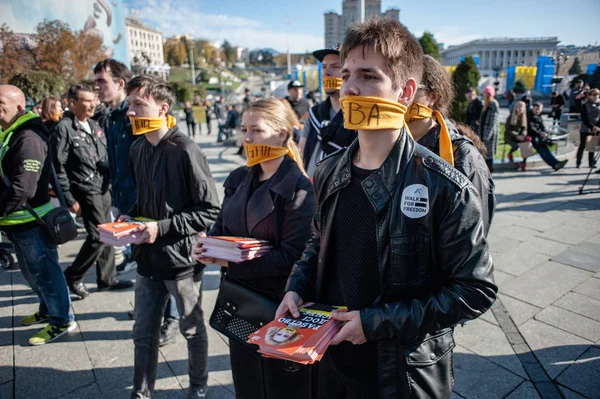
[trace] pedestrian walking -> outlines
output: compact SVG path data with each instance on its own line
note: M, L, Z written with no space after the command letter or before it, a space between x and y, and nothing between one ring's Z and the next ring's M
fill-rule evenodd
M208 341L204 324L202 306L202 266L192 259L192 247L198 234L207 231L217 218L220 208L216 188L206 159L197 144L179 130L173 117L166 114L175 102L175 91L168 83L156 77L144 75L133 78L127 86L129 108L127 112L135 134L144 136L132 145L129 160L135 189L136 201L129 214L133 217L141 217L152 220L140 226L138 239L133 246L133 256L138 264L135 293L135 320L133 331L135 350L132 398L151 398L156 378L161 320L170 295L174 297L180 316L179 329L187 341L190 384L188 398L206 398L208 374ZM130 216L121 216L122 221Z
M478 96L475 88L469 88L465 94L465 96L468 102L468 106L466 116L466 122L469 127L475 132L479 132L480 126L480 120L483 108L483 103Z
M586 93L584 90L584 82L580 79L576 79L572 87L568 96L568 101L569 113L574 113L581 114L583 105L586 100Z
M35 113L25 111L25 96L21 90L12 85L0 85L0 168L2 179L0 183L0 228L14 246L21 271L25 279L39 299L38 311L21 319L21 324L25 326L48 323L45 327L29 339L29 345L41 345L51 342L76 329L77 325L71 310L71 302L66 281L58 260L58 254L56 246L45 228L39 224L28 209L32 209L39 217L43 217L55 208L50 201L48 190L51 173L51 164L48 145L48 132L41 120Z
M565 103L564 97L556 91L551 92L551 111L549 115L553 120L553 127L558 123L560 123L560 119L562 114L562 108Z
M82 299L88 296L89 292L82 280L87 271L96 265L96 278L98 291L127 289L133 286L133 282L126 280L120 281L116 279L116 268L113 247L100 242L98 225L111 222L111 198L109 190L108 164L105 134L92 118L95 109L93 88L86 85L78 84L70 87L68 92L69 110L55 127L51 142L51 152L58 179L70 211L82 217L87 234L86 239L74 261L64 272L70 291Z
M189 137L195 138L196 132L196 122L194 118L192 106L191 102L187 101L184 106L184 110L186 123Z
M484 103L480 123L479 135L486 146L487 152L486 164L491 172L493 172L493 161L497 149L499 128L499 107L498 102L494 99L495 91L494 86L486 86L483 91Z

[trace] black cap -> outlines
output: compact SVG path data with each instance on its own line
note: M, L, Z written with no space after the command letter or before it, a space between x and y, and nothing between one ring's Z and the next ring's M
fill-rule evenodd
M301 82L297 80L292 80L288 85L288 90L295 87L298 88L304 87L304 86Z
M325 56L329 54L333 54L340 55L340 47L341 47L339 43L336 43L327 49L323 49L314 51L313 54L314 57L321 62L322 62Z

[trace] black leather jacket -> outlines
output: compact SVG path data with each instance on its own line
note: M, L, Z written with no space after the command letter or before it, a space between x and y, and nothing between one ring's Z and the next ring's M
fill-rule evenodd
M379 365L379 398L449 398L453 386L452 351L454 347L453 328L458 323L479 317L490 308L496 297L497 288L494 282L492 261L485 236L479 195L467 178L424 147L417 145L404 129L394 148L380 169L361 183L377 214L378 238L378 259L380 275L380 295L373 305L360 311L362 325L367 341L377 341ZM328 244L339 191L349 184L352 157L358 146L357 140L347 150L338 152L323 160L315 172L314 181L318 204L311 237L300 260L294 265L286 290L296 292L306 301L321 299L324 273L332 254ZM327 215L323 209L331 210Z
M495 189L495 184L483 157L469 138L460 134L450 121L446 120L450 135L453 147L454 163L454 167L469 179L476 189L480 196L485 233L487 238L495 211L496 206ZM440 127L438 124L417 142L436 154L439 154L439 143Z
M70 206L77 201L76 197L87 194L102 194L106 192L109 186L107 146L103 131L93 119L87 118L91 133L87 133L76 120L75 116L70 112L66 112L62 119L55 125L51 138L51 148L55 169L67 203Z

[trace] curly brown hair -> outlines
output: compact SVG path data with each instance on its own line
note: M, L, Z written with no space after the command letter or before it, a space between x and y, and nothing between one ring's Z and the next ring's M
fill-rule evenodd
M437 100L433 106L432 105L433 110L438 111L445 116L448 114L449 107L454 97L454 91L449 74L447 71L439 62L429 55L424 55L423 60L423 75L420 88L425 91L430 98L433 97Z

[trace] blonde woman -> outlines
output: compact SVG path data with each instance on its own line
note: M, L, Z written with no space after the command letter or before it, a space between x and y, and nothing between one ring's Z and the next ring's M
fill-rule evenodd
M487 149L486 163L490 171L493 172L493 161L496 151L498 142L499 122L499 107L498 102L494 99L495 91L494 86L486 86L482 92L484 99L484 105L480 121L480 127L479 134Z
M518 101L513 108L513 109L506 122L505 127L504 142L510 146L510 150L508 154L508 159L511 163L514 162L512 153L519 149L519 143L525 141L527 136L527 127L528 123L527 118L527 107L525 101ZM525 160L524 158L520 168L523 168Z
M202 244L195 244L193 257L201 263L221 265L226 271L225 278L249 288L276 303L282 300L286 283L295 261L299 259L310 236L311 226L316 207L313 188L303 168L301 156L292 137L296 115L278 99L262 99L249 104L244 111L241 128L247 157L247 166L234 170L224 182L225 196L220 214L214 226L209 232L208 236L227 236L250 237L269 241L274 248L262 257L239 263L234 263L219 259L202 257ZM230 355L233 378L237 398L310 398L311 387L310 368L301 365L297 371L291 373L285 361L262 358L256 351L255 346L246 345L230 339Z

